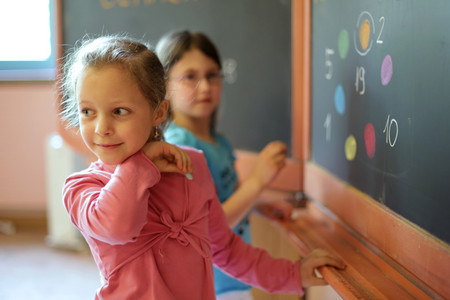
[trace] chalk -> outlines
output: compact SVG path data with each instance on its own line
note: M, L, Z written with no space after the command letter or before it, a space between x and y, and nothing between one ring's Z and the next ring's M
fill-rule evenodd
M185 173L186 178L189 180L193 180L193 176L190 172L186 172L188 173Z

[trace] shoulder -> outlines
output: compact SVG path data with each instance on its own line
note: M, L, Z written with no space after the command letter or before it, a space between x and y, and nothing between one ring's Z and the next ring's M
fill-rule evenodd
M171 123L164 133L164 137L167 142L170 143L180 145L184 145L188 146L195 147L197 146L198 142L197 138L189 131L186 129L173 123Z
M92 180L101 182L105 184L109 181L113 172L106 167L102 162L98 161L92 163L88 168L78 172L76 172L67 177L66 181L66 185L72 182L76 182L89 180L90 181Z
M187 153L191 159L193 164L202 164L204 161L205 163L205 157L203 151L192 147L191 146L179 145L177 146L179 147Z
M182 149L188 154L191 159L192 164L194 171L194 177L196 177L200 176L204 178L206 177L210 177L210 173L206 158L203 151L198 149L193 148L188 146L178 146Z
M87 169L71 174L66 180L66 184L71 181L80 182L90 182L94 183L105 184L109 182L113 176L117 175L120 176L125 176L131 178L137 177L138 178L148 178L150 177L159 179L160 175L159 171L155 165L140 151L131 156L119 165L115 167L105 164L99 160L90 164L90 165ZM135 175L139 173L139 176Z

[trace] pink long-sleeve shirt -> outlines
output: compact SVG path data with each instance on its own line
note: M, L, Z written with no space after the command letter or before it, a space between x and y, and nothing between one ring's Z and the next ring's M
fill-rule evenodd
M115 168L99 162L94 163L86 170L69 176L64 187L64 203L73 223L77 226L88 243L101 274L102 284L96 294L96 299L143 299L172 300L188 299L203 300L215 299L212 263L229 274L247 283L271 292L303 294L299 272L299 262L294 263L283 259L273 259L263 250L252 247L244 242L229 229L224 213L216 196L214 185L202 153L189 148L183 148L190 155L194 170L194 180L189 180L177 173L160 173L156 166L140 151Z

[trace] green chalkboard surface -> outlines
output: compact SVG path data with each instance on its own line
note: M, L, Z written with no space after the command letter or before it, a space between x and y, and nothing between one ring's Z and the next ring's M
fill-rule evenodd
M326 1L318 0L312 2L312 131L311 136L312 160L345 182L355 187L445 242L450 243L450 29L450 1L444 0L421 1L417 0L382 1L356 0Z
M63 30L63 41L66 49L71 47L86 34L117 33L126 32L137 38L142 38L154 45L163 34L170 30L187 29L205 32L218 47L223 63L225 79L219 116L218 130L229 138L235 148L258 151L269 142L273 140L281 140L290 145L291 137L291 0L111 0L62 0Z

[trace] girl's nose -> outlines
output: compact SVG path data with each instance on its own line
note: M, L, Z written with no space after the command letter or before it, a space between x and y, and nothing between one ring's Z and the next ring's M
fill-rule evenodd
M95 130L95 133L101 136L104 136L112 134L113 130L111 123L108 119L107 117L101 116L99 117L98 117Z
M196 89L199 90L209 90L211 86L211 84L207 78L205 77L201 77L203 78L200 78L197 84Z

